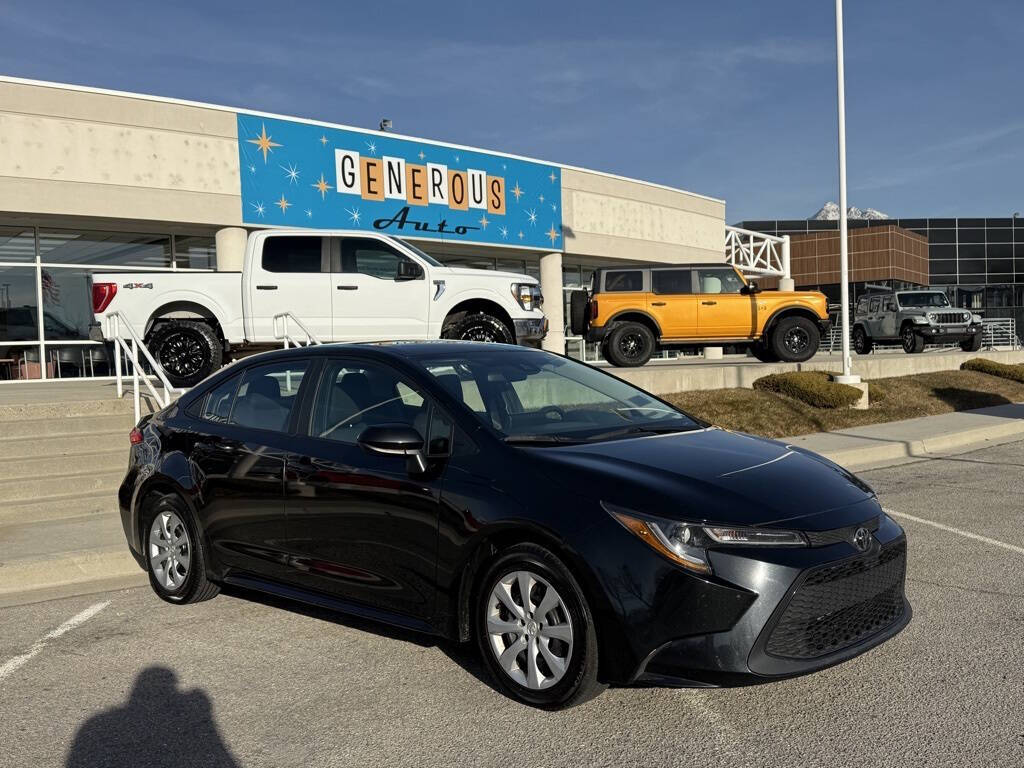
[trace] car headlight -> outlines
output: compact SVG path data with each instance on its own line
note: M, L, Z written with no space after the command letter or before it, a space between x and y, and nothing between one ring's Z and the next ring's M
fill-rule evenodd
M929 324L929 318L921 315L916 315L911 318L914 323L919 324Z
M799 547L808 546L807 540L800 532L776 529L727 526L712 526L682 521L674 521L625 510L614 505L602 503L602 507L628 530L668 559L690 571L709 575L712 571L707 552L709 549L739 546L770 546Z
M534 283L514 283L511 287L513 296L522 308L527 311L539 308L543 305L543 298L539 286Z

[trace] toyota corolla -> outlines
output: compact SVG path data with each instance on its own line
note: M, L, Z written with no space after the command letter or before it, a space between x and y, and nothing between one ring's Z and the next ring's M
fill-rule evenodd
M128 546L162 599L179 604L211 599L224 584L269 593L475 645L500 688L513 698L544 709L568 706L593 696L609 683L699 686L765 682L822 669L863 653L897 634L912 617L904 592L907 545L902 528L884 513L872 488L836 464L794 446L716 428L609 374L569 359L537 350L462 341L304 347L251 357L221 371L133 430L130 467L119 494Z

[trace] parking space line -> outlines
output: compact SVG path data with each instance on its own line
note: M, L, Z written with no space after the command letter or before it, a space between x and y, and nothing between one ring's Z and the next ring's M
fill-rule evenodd
M31 646L29 650L23 654L13 657L0 665L0 681L21 667L42 651L49 641L56 639L86 622L111 604L109 600L91 606L72 617L50 632Z
M945 531L953 533L987 544L1009 550L1018 554L1024 555L1024 547L1018 546L984 536L968 531L904 513L894 511L890 509L883 508L884 512L891 516L904 518L916 522L928 525Z

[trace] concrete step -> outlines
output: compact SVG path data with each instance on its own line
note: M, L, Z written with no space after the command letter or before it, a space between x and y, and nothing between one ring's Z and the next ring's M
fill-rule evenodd
M66 435L37 436L5 439L3 433L4 427L0 425L0 462L8 459L44 457L72 456L90 453L112 451L121 448L127 457L129 444L128 435L131 428L110 430L100 432Z
M133 402L130 396L122 399L112 397L100 400L75 400L44 402L0 403L0 423L13 421L90 416L115 415L122 416L133 416Z
M0 563L0 604L14 604L33 601L33 595L40 595L39 599L46 599L47 594L57 589L73 586L78 588L62 590L64 594L87 594L95 590L97 585L116 584L117 588L145 585L148 577L131 556L125 543L116 547L79 551L73 551L37 557L20 558Z
M60 455L51 455L0 459L0 478L31 477L46 477L68 472L69 470L80 471L87 469L97 472L120 470L126 470L129 452L126 439L122 447L101 451L67 453Z
M104 492L115 493L126 473L126 468L113 470L97 471L86 469L76 472L38 477L30 476L0 479L0 504L4 505L14 502L36 500L40 498L74 494L75 495Z
M119 514L116 492L112 491L37 497L32 500L0 504L0 526L71 518L75 517L108 515L115 516Z
M53 556L73 551L104 550L127 546L120 516L115 514L81 516L63 519L0 526L0 566L12 560Z
M134 419L131 413L113 414L35 419L27 419L4 422L0 431L0 441L28 437L39 437L69 435L84 435L121 429L126 437L134 425Z

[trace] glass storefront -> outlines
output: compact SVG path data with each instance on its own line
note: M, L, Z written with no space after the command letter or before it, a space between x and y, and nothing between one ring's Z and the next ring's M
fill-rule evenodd
M215 245L213 236L157 234L36 227L0 227L0 380L12 380L109 376L113 365L109 346L89 341L89 326L93 319L90 283L92 272L113 270L208 269L215 267Z

